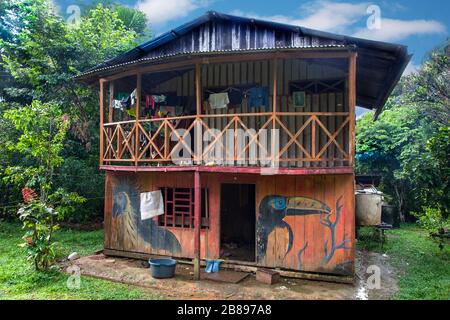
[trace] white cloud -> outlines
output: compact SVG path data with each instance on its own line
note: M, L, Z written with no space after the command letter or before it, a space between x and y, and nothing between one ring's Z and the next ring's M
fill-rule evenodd
M186 16L193 11L199 8L207 6L209 2L206 0L139 0L136 5L137 8L145 13L149 19L150 25L160 25L165 23L171 20Z
M398 41L414 35L418 35L441 34L446 32L445 26L440 22L433 20L402 20L382 18L381 21L381 28L369 30L368 28L363 28L352 34L356 37L358 37L382 41Z
M302 26L321 30L338 32L343 30L357 22L366 15L366 10L370 3L359 3L357 4L341 2L334 2L318 0L313 2L307 3L300 8L300 12L305 12L306 16L298 21Z
M278 22L301 26L324 31L342 32L365 16L369 3L360 3L356 4L341 2L334 2L323 0L317 0L303 4L298 10L298 16L272 15L263 16L252 13L244 13L238 10L233 11L233 14L246 16L258 19L275 21Z
M381 28L369 30L366 26L367 20L371 14L366 11L371 4L370 2L355 3L345 2L335 2L328 0L315 0L304 4L292 15L260 15L252 13L247 13L237 10L231 12L234 14L258 19L267 20L307 27L320 30L344 34L352 34L357 37L383 41L398 41L414 35L425 35L446 33L446 27L441 23L434 20L402 20L385 18L383 15L386 10L381 10ZM406 10L402 6L401 10ZM356 27L358 26L364 25L364 27Z

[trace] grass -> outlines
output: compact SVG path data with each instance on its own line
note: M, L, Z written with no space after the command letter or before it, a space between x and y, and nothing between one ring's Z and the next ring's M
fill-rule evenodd
M369 228L362 228L360 234L360 239L358 242L358 247L387 254L390 258L392 264L397 271L399 291L393 298L396 299L424 299L437 300L435 299L448 300L450 296L450 252L448 244L441 252L437 244L430 239L424 230L413 224L403 224L400 229L386 231L387 239L382 249L380 244L375 241L373 231Z
M80 289L68 289L67 284L68 275L57 271L43 272L35 272L30 263L26 261L26 254L18 245L22 242L21 237L23 233L19 224L0 222L0 299L161 299L162 296L149 289L140 288L82 276ZM367 228L361 230L358 246L363 249L385 253L390 256L391 262L398 272L398 280L399 290L394 299L450 299L450 254L448 246L441 252L433 241L427 236L426 232L415 225L404 224L400 229L387 231L388 238L383 247L376 241L371 230ZM102 249L103 231L79 231L64 229L57 233L58 251L62 257L75 251L82 255L87 255Z
M20 224L0 222L0 299L121 299L161 299L160 295L148 289L134 287L122 284L81 276L80 289L69 289L67 285L68 275L57 271L41 272L36 272L26 258L26 253L18 245L22 242L21 237L23 233ZM64 229L58 232L54 239L58 242L58 251L63 257L75 251L82 255L86 255L102 249L103 231L79 231Z

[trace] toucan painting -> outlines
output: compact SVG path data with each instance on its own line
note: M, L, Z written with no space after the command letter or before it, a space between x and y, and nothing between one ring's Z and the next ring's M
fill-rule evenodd
M259 209L259 217L257 223L257 240L258 238L257 252L258 260L265 258L269 236L275 229L284 229L288 234L287 236L288 242L284 257L291 251L293 245L294 237L291 227L284 219L288 216L327 215L331 215L331 209L324 203L320 201L306 197L289 197L274 195L267 196L261 201Z

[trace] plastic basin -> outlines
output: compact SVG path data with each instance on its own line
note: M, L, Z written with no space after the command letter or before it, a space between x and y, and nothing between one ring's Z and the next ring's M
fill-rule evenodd
M176 260L167 258L162 258L158 259L149 259L149 260L151 275L154 278L160 279L165 278L170 278L174 277L176 265Z

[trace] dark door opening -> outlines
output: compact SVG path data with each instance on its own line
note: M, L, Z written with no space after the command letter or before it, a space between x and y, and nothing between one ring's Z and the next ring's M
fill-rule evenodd
M246 261L255 261L255 222L256 218L255 209L255 185L247 184L221 184L221 213L220 217L221 221L221 248L220 252L221 258L233 260Z

